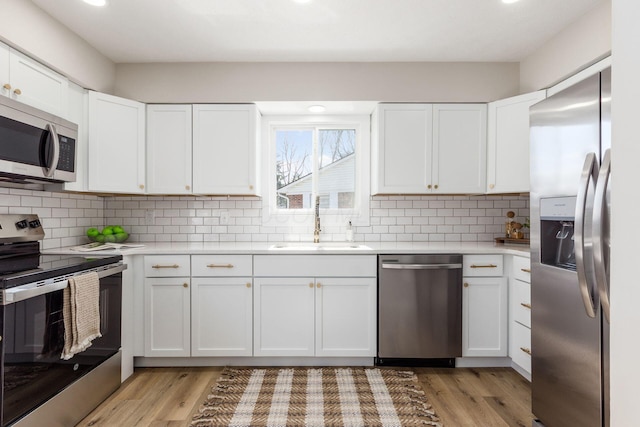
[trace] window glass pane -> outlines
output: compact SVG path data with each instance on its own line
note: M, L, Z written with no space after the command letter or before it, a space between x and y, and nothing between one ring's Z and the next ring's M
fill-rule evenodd
M292 209L311 208L310 204L312 189L312 180L313 130L276 130L275 134L276 142L276 206L281 209Z
M319 190L321 197L321 207L334 209L339 208L354 208L355 200L356 165L355 158L355 129L321 129L318 134Z

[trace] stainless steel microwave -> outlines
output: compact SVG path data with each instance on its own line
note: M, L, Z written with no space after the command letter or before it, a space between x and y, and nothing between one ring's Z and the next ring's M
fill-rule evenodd
M46 182L73 182L76 178L76 145L78 134L78 126L72 122L0 95L0 181L21 183Z

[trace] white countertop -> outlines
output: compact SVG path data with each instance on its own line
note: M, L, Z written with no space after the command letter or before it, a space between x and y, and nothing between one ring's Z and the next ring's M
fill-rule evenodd
M346 247L339 247L339 245L348 245L348 242L324 242L327 246L316 250L313 243L288 242L284 243L262 242L175 242L173 243L144 243L143 247L114 250L105 250L90 252L75 251L70 247L43 250L44 254L103 255L117 254L128 255L178 254L324 254L349 254L353 255L362 254L438 253L483 254L508 254L529 257L529 246L525 245L501 244L490 242L353 242L352 245L365 245L366 249L354 249ZM285 248L271 249L275 245L281 244L301 245L305 248Z

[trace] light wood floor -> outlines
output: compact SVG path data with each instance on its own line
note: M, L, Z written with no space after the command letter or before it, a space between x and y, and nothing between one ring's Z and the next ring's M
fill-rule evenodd
M530 383L510 368L458 368L454 369L436 368L414 368L428 399L445 427L479 426L484 427L530 427L532 418ZM188 425L192 415L204 400L222 371L219 367L201 368L149 368L139 369L105 402L77 426L160 427L183 427Z

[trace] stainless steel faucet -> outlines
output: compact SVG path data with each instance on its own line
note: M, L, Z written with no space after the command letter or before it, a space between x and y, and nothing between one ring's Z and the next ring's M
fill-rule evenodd
M315 206L315 217L314 221L315 225L314 232L314 243L319 243L320 239L320 234L321 230L320 221L319 211L320 203L320 197L316 195Z

